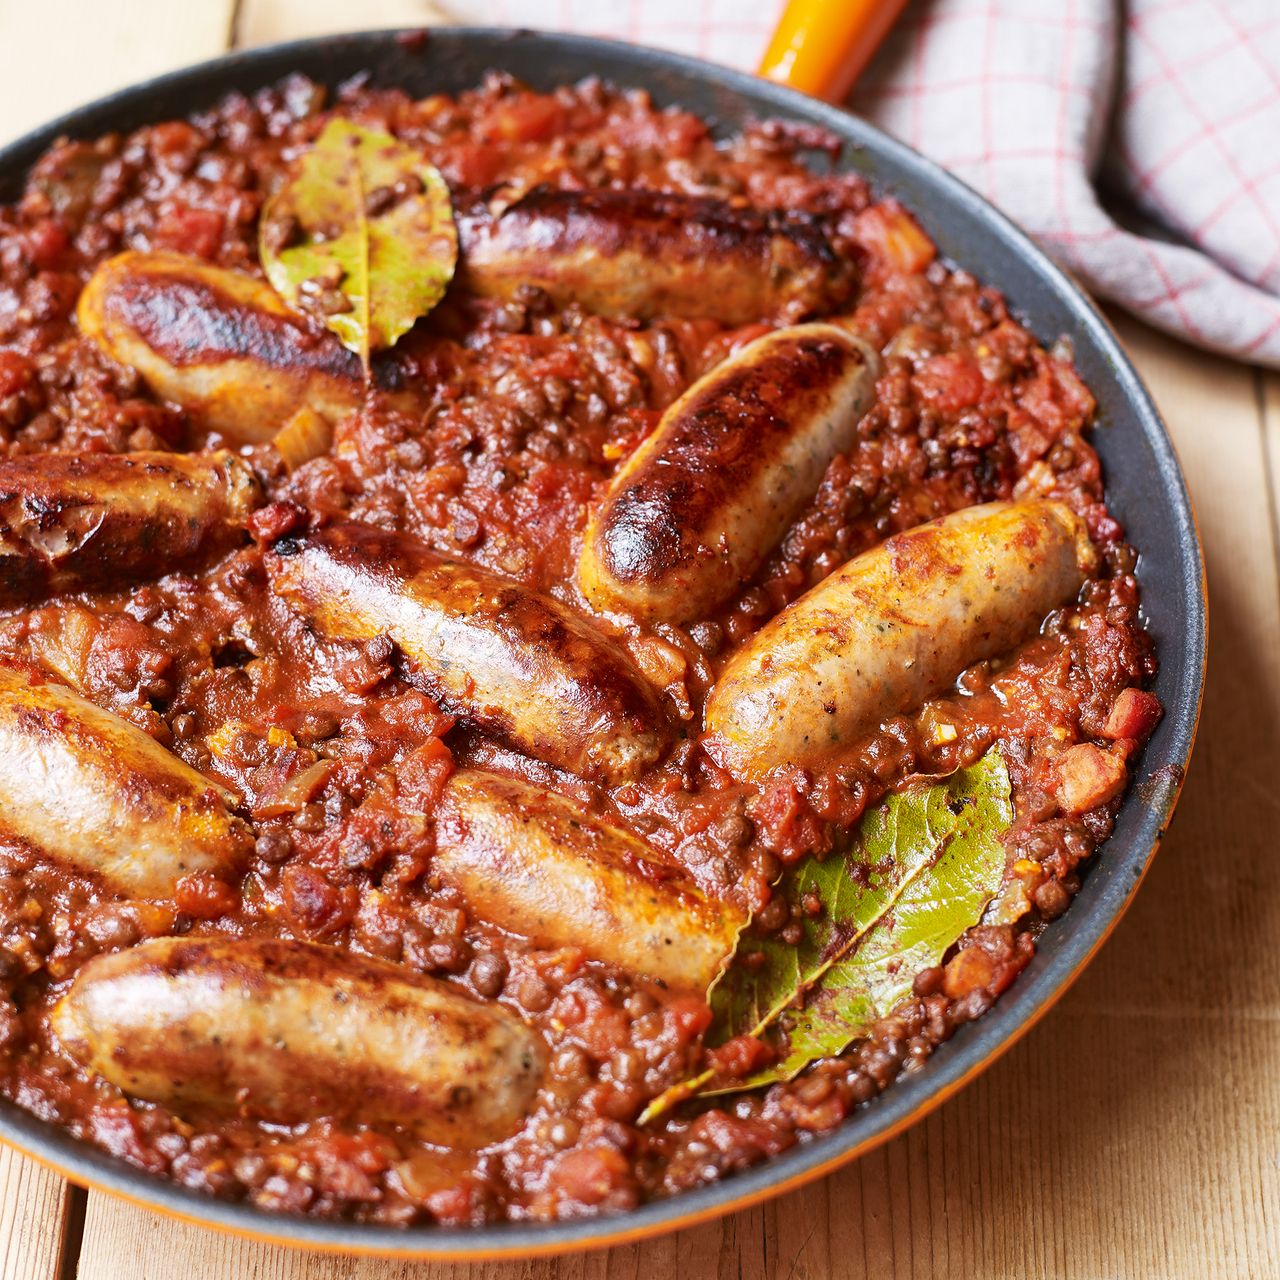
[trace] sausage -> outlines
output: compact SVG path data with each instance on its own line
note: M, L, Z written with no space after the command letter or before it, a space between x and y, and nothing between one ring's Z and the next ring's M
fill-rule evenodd
M127 1094L181 1108L203 1106L293 1124L323 1117L405 1127L427 1141L470 1149L501 1140L516 1129L530 1109L545 1068L545 1047L529 1028L497 1005L480 1003L444 982L322 945L274 939L186 938L161 938L87 962L52 1013L52 1026L64 1050Z
M735 206L715 199L638 189L567 191L539 185L497 213L482 203L460 213L461 284L475 294L505 300L516 299L531 285L543 290L558 307L575 303L605 317L647 319L664 316L714 319L725 325L743 325L768 316L791 321L838 306L850 297L855 283L854 267L835 252L818 217Z
M588 527L577 573L583 594L597 609L623 611L646 621L682 622L705 616L737 592L758 569L815 493L832 458L851 447L859 420L871 404L879 361L875 352L860 339L835 325L816 323L778 330L753 342L692 385L665 413L658 427L618 471Z
M732 950L747 918L735 906L706 898L684 869L661 860L656 852L629 832L593 816L568 798L510 778L468 770L454 774L445 788L436 820L436 848L431 873L461 892L477 915L547 946L578 946L591 956L674 987L706 991Z
M231 794L186 765L138 728L59 684L31 682L29 675L9 667L0 667L0 834L26 843L35 853L129 897L169 899L180 877L197 872L232 873L247 855L251 841L246 825L229 811Z
M261 499L260 488L249 465L228 452L188 455L155 452L125 454L39 454L0 459L0 605L28 602L68 590L112 586L194 567L233 547L244 535L245 520Z
M240 444L267 441L303 405L335 421L360 405L365 397L360 359L341 345L336 336L291 311L267 283L245 274L211 266L199 259L169 252L125 252L100 264L83 289L76 312L81 331L111 358L138 371L154 394L182 406L193 421Z
M416 666L431 693L449 709L518 750L581 776L613 781L633 778L662 753L664 721L655 694L626 653L564 604L490 571L440 557L416 541L353 522L277 542L266 560L272 588L325 637L361 640L387 634Z
M808 765L949 684L966 666L1008 651L1036 632L1048 612L1072 599L1098 562L1081 519L1060 502L1029 500L971 507L897 535L833 573L761 629L728 663L705 704L706 746L715 760L737 777L756 781L778 765Z

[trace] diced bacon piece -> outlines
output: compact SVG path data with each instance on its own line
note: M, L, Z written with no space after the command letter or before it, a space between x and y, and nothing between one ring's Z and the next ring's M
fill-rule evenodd
M1123 791L1127 780L1127 769L1123 758L1110 754L1090 742L1070 747L1057 761L1057 799L1063 812L1072 815L1082 814L1111 800Z
M1154 694L1133 688L1125 688L1118 696L1108 716L1101 735L1112 740L1125 739L1144 740L1154 729L1163 715L1163 709L1159 700Z
M858 216L856 236L870 251L885 259L896 270L908 273L922 272L934 259L937 251L931 239L908 212L894 200L890 199L874 205Z

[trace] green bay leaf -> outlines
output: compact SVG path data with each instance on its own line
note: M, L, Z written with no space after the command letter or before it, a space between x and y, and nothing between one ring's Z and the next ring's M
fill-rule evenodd
M815 1060L836 1055L911 994L915 975L936 964L966 930L976 924L1004 878L1006 855L1003 837L1013 818L1009 777L998 751L992 750L971 766L940 779L920 779L890 796L864 816L846 853L821 860L809 857L787 872L774 890L795 905L816 892L824 907L819 917L804 917L804 936L795 947L776 939L743 938L734 959L708 993L714 1016L707 1040L714 1046L744 1034L764 1039L777 1053L773 1064L744 1080L713 1089L714 1075L707 1071L666 1091L651 1103L640 1120L646 1122L693 1094L736 1092L792 1077Z
M455 270L458 240L448 189L443 177L419 152L388 135L336 117L329 122L288 179L266 204L260 223L259 256L270 283L291 307L321 319L361 359L367 373L372 353L389 347L441 300Z

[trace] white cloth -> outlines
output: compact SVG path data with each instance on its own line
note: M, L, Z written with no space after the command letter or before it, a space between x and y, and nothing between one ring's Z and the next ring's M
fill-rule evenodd
M1280 368L1280 0L919 0L914 0L863 77L851 101L854 109L955 172L1001 207L1093 291L1191 343ZM449 0L450 13L462 21L573 30L673 48L749 69L756 64L783 4L779 0Z

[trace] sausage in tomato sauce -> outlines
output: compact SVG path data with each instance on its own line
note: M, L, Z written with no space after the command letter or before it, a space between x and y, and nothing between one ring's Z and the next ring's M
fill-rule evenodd
M578 568L579 585L593 605L649 621L681 622L705 616L743 587L811 499L832 459L852 446L858 423L872 401L879 357L863 340L834 325L819 323L783 329L758 339L705 375L666 411L657 429L620 468L589 524Z
M21 455L0 460L0 605L25 603L69 590L106 587L156 577L172 571L199 567L244 539L244 522L260 501L260 487L248 464L226 451L187 455L158 452Z
M413 539L349 522L278 542L266 559L272 587L323 636L355 641L387 634L417 668L430 690L446 707L527 754L575 774L615 781L634 777L662 753L664 719L653 691L623 649L563 603L485 569L440 557Z
M206 1107L288 1124L332 1116L363 1123L402 1125L425 1140L470 1150L510 1136L531 1108L545 1067L545 1049L536 1034L496 1004L479 1002L446 983L399 967L316 944L274 939L187 938L160 938L88 962L54 1010L51 1023L62 1046L75 1058L129 1095L182 1108Z
M56 683L36 683L23 671L0 666L0 834L23 842L36 854L130 897L161 899L171 897L180 878L196 872L233 873L246 858L251 840L246 824L230 811L232 795L185 764L136 726Z
M180 405L196 423L240 444L270 440L289 417L305 406L335 421L363 403L364 389L360 359L341 345L335 335L311 324L288 307L265 281L173 252L126 252L101 263L82 291L76 315L81 329L107 356L138 371L155 395Z
M466 769L450 778L438 813L433 873L461 892L472 909L483 918L548 946L578 946L591 956L674 987L705 991L732 950L746 918L735 906L706 897L682 868L667 862L634 835L590 813L568 798L510 778Z
M836 571L759 631L728 663L706 703L704 717L710 754L735 776L758 780L775 767L814 763L889 717L914 706L955 679L965 667L1008 651L1035 633L1048 613L1071 600L1097 565L1096 554L1081 520L1062 503L1028 499L967 508L895 536Z
M531 286L542 290L558 307L575 303L602 316L646 320L661 316L710 318L734 327L769 316L785 321L831 310L848 299L856 282L852 265L835 252L817 217L741 207L711 198L640 189L561 190L539 185L498 213L483 203L463 212L459 220L463 286L475 294L506 300L517 298Z

